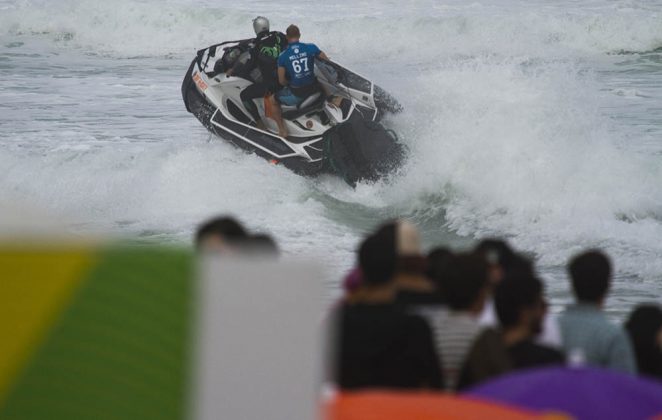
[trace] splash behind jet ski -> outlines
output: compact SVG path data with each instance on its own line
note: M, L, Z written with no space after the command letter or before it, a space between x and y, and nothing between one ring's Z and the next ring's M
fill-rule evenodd
M289 133L288 138L278 137L276 122L269 117L268 101L260 98L254 101L267 128L260 129L240 99L240 92L249 85L262 79L256 68L250 74L226 76L225 71L246 54L250 40L223 42L198 51L182 83L182 93L186 109L197 117L211 132L263 157L273 163L281 164L301 175L312 176L326 173L338 175L353 187L360 180L375 181L397 167L403 159L404 151L393 132L378 123L385 114L399 112L402 108L393 97L370 81L332 61L316 59L315 74L318 82L337 98L333 101L327 100L321 90L307 97L297 106L282 106L282 114Z

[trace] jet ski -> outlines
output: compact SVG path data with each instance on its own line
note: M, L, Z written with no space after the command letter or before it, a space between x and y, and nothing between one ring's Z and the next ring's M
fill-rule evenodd
M315 74L321 89L307 97L297 106L282 105L282 115L289 133L287 139L278 135L276 122L269 117L269 101L261 98L254 101L265 125L260 129L240 99L240 91L261 79L257 68L249 74L228 76L224 73L247 54L251 40L241 40L220 43L198 51L187 72L182 85L182 94L187 111L192 112L209 131L276 164L280 164L301 175L312 176L323 174L335 174L354 187L358 181L376 181L399 166L404 156L404 149L394 132L384 127L379 121L387 114L400 112L402 107L391 95L367 79L334 62L316 58ZM333 93L332 98L325 95L324 91Z

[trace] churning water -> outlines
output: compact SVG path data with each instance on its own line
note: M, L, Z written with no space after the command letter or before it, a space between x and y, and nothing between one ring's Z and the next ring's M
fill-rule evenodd
M603 247L613 258L618 274L608 309L618 317L641 300L660 300L662 291L662 2L646 0L541 1L489 0L479 2L414 0L253 1L113 0L0 0L0 197L64 216L72 232L118 232L160 241L187 243L196 224L209 215L230 212L253 228L274 234L287 254L322 258L328 269L329 291L353 261L353 252L361 235L385 218L407 216L423 227L427 245L443 244L461 248L484 236L504 236L517 248L534 253L556 308L570 297L563 267L569 255L586 247ZM184 108L178 88L195 50L217 42L251 36L251 19L257 14L269 16L274 30L297 22L305 40L315 42L332 58L369 77L398 97L406 111L386 121L410 148L407 164L389 181L351 188L335 178L305 179L238 150L211 135Z

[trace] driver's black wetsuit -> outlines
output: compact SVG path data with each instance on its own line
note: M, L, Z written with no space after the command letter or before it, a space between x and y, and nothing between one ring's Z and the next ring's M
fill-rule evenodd
M253 80L254 83L246 88L240 93L240 97L245 107L251 114L256 122L260 120L258 111L253 99L263 97L269 93L273 93L278 90L277 67L277 59L281 52L287 48L287 40L285 34L276 31L272 32L264 32L256 37L253 46L250 51L250 59L244 63L237 63L233 68L233 74L247 74L256 68L260 70L261 75L261 79Z

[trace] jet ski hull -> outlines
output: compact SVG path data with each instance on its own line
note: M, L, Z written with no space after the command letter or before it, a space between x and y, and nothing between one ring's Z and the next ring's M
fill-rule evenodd
M256 154L275 164L282 165L296 173L305 176L317 176L323 174L335 174L354 187L358 181L376 181L399 166L404 156L404 151L393 132L376 122L384 112L399 112L399 104L381 89L377 93L387 98L372 108L352 103L345 120L324 126L318 131L311 130L310 135L284 139L268 131L258 129L233 101L226 101L224 107L203 89L209 82L203 70L201 51L191 64L182 84L182 94L187 111L191 112L209 131L243 149ZM328 120L322 111L312 107L310 114L303 113L302 119Z

